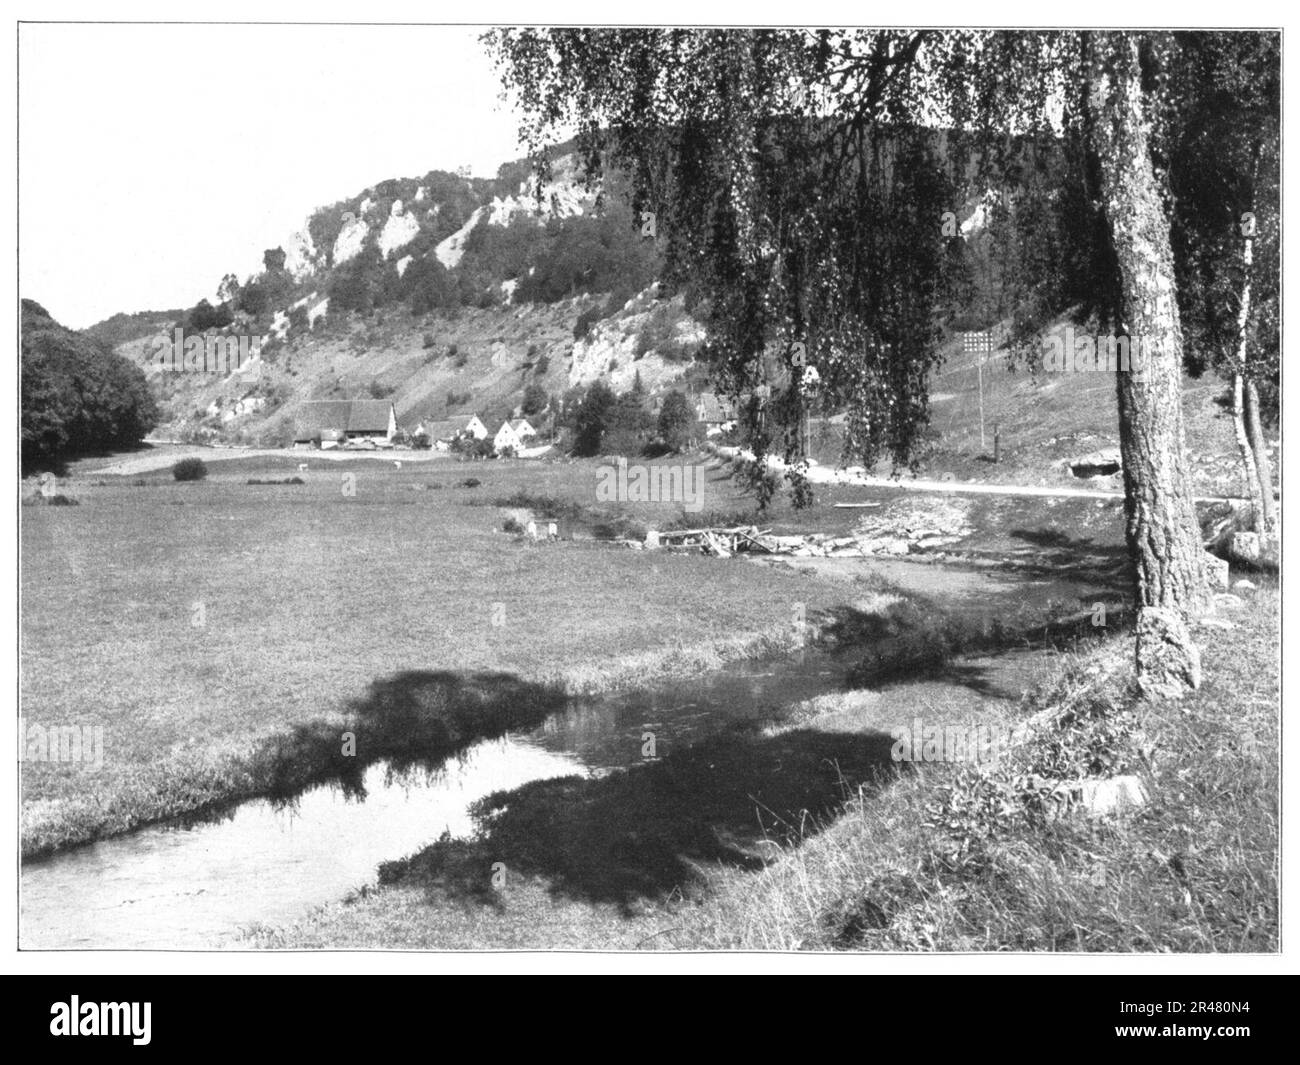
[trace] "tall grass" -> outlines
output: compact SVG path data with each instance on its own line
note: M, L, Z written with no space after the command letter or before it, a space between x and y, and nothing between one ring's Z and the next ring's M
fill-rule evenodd
M996 950L1135 952L1275 951L1278 947L1278 695L1276 597L1269 594L1249 622L1204 648L1209 681L1182 703L1143 703L1130 690L1129 641L1120 639L1086 657L1064 659L1061 679L1026 701L1031 726L995 774L944 765L899 779L884 796L849 797L842 816L756 876L718 876L716 893L706 906L692 910L664 946L719 949ZM1052 784L1081 775L1105 775L1132 772L1144 779L1152 801L1134 814L1101 818L1053 809L1039 801Z

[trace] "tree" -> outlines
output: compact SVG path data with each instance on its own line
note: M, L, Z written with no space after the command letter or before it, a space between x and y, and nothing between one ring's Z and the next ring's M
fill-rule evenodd
M203 332L209 329L219 329L230 325L233 319L231 309L224 303L214 308L207 299L201 299L191 310L187 315L186 328L195 332Z
M22 328L20 362L21 458L24 467L80 454L136 446L160 419L155 401L140 368L83 335L67 329L52 319L42 306L26 298L22 302Z
M546 410L549 403L549 398L547 392L540 384L530 383L525 389L521 405L521 412L527 418L541 413Z
M822 396L847 408L846 451L870 466L882 452L914 464L928 418L929 377L936 359L935 316L945 263L938 223L975 177L977 189L1001 173L1017 136L1058 136L1066 150L1069 184L1097 204L1077 225L1081 239L1057 255L1078 255L1098 295L1100 315L1155 347L1144 373L1116 373L1129 547L1138 609L1138 683L1152 694L1176 694L1199 683L1199 661L1185 622L1205 601L1201 546L1186 471L1180 395L1183 354L1168 206L1156 174L1148 128L1169 98L1163 74L1179 53L1173 35L1107 31L549 30L489 31L507 85L529 109L523 132L546 172L545 145L554 128L573 125L590 174L608 160L630 172L634 210L651 212L666 240L668 275L693 282L709 301L707 359L720 389L737 397L757 383L764 354L774 349L788 367L792 386L745 423L749 442L761 459L776 438L787 455L797 454L806 401L801 379L815 369ZM952 133L935 129L937 115Z
M1171 234L1190 373L1213 370L1232 385L1234 425L1255 529L1269 537L1274 531L1272 476L1261 425L1263 418L1276 419L1280 361L1278 241L1279 237L1280 123L1279 41L1275 34L1236 33L1228 34L1180 34L1177 62L1171 65L1170 82L1179 107L1170 107L1158 129L1169 167L1173 206Z
M695 415L688 399L682 392L675 390L668 393L663 402L658 421L658 433L665 445L674 450L681 451L689 442L695 421Z
M588 457L600 454L605 436L612 424L616 400L614 393L603 381L595 381L586 392L577 408L574 418L575 437L573 450L576 455Z
M220 302L232 309L238 305L241 286L236 275L228 272L222 279L217 289L217 295Z
M639 454L643 449L654 421L644 407L644 389L637 390L638 378L630 390L617 398L609 420L608 431L602 446L606 452L617 454Z

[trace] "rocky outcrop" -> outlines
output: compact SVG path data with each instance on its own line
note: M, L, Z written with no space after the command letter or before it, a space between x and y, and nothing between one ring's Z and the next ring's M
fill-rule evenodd
M419 222L414 216L404 211L401 199L393 201L389 216L378 238L378 244L381 255L385 257L408 244L420 234Z

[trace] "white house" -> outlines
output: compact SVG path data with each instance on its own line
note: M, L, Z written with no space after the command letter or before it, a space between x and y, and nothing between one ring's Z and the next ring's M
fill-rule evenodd
M510 421L504 421L493 438L493 448L496 453L500 454L508 449L517 451L521 445L520 441Z
M462 436L469 436L476 440L481 440L489 436L489 430L476 414L460 415L448 418L444 424L450 431L451 437Z
M526 441L537 436L536 430L524 418L504 421L493 438L493 447L498 454L507 449L519 450L525 446Z

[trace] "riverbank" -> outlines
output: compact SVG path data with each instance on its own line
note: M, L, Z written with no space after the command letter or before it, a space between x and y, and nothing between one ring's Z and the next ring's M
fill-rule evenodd
M480 802L478 837L446 840L380 868L380 887L285 926L253 930L247 942L265 948L934 950L1263 951L1277 950L1278 744L1277 591L1268 587L1245 609L1198 630L1208 676L1203 688L1181 704L1138 703L1129 689L1131 644L1119 635L1076 654L1048 654L1007 669L1008 655L952 658L917 686L897 683L809 700L787 721L721 737L650 765L596 781L544 780ZM916 714L948 735L973 724L1012 739L993 763L896 762L886 725ZM1099 782L1131 777L1143 804L1106 811Z

